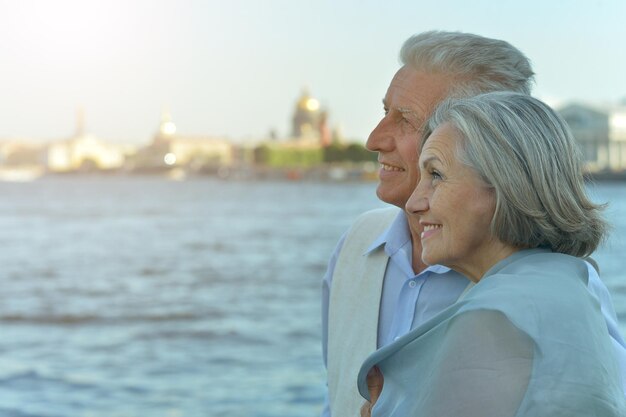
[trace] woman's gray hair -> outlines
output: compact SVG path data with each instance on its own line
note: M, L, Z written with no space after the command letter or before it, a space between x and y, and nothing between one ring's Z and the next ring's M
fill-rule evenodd
M462 136L457 155L461 162L475 170L485 183L495 190L496 208L491 224L491 232L502 241L515 247L524 248L547 247L554 251L575 256L589 256L604 239L609 226L600 214L605 205L594 204L587 196L583 177L581 153L564 120L546 104L525 94L506 92L493 92L469 98L445 100L435 111L429 120L426 130L425 141L435 128L444 123L450 123Z
M412 36L404 42L400 52L400 59L403 64L418 70L450 75L458 81L453 87L449 94L459 97L471 96L492 91L513 91L530 94L534 74L528 59L522 52L505 41L487 38L477 35L458 32L429 31Z

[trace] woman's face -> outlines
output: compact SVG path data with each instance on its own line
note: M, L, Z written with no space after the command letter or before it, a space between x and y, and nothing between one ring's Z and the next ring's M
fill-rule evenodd
M474 281L478 281L491 266L511 253L507 251L504 257L503 249L509 248L491 234L490 225L495 209L495 190L481 180L475 171L458 160L457 153L463 138L450 123L440 125L430 136L423 147L419 160L420 180L406 207L410 216L418 216L421 228L422 260L429 265L439 264L447 266L462 273Z

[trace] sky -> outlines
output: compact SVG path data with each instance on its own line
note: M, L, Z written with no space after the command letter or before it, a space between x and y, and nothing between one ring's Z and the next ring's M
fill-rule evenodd
M615 103L626 99L626 3L622 0L529 0L525 1L457 0L424 1L320 0L314 1L284 0L105 0L0 0L0 138L48 141L69 137L75 132L77 109L83 110L87 131L104 140L137 144L150 142L159 125L162 112L168 110L180 134L227 137L237 142L253 141L267 136L271 129L284 139L289 133L293 105L305 87L328 110L330 126L339 127L345 137L362 143L383 114L381 100L395 71L399 68L398 53L403 41L413 34L429 30L455 30L502 39L515 45L530 58L537 76L534 94L554 105L574 101L594 104Z

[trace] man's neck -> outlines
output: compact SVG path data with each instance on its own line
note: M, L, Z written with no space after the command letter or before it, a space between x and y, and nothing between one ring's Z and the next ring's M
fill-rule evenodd
M420 236L421 232L416 232L410 226L410 231L412 246L412 268L415 274L419 274L429 266L422 262L421 256L422 248Z

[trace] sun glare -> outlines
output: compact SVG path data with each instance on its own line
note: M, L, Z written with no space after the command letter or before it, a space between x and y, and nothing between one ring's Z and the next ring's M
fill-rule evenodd
M319 101L313 98L309 98L306 102L306 106L307 110L311 111L315 111L319 109L320 106Z
M162 133L164 133L166 135L173 135L176 131L176 127L174 123L170 121L168 122L163 123L162 128Z
M164 157L164 162L165 164L170 166L175 164L177 159L175 154L171 153L167 153Z

